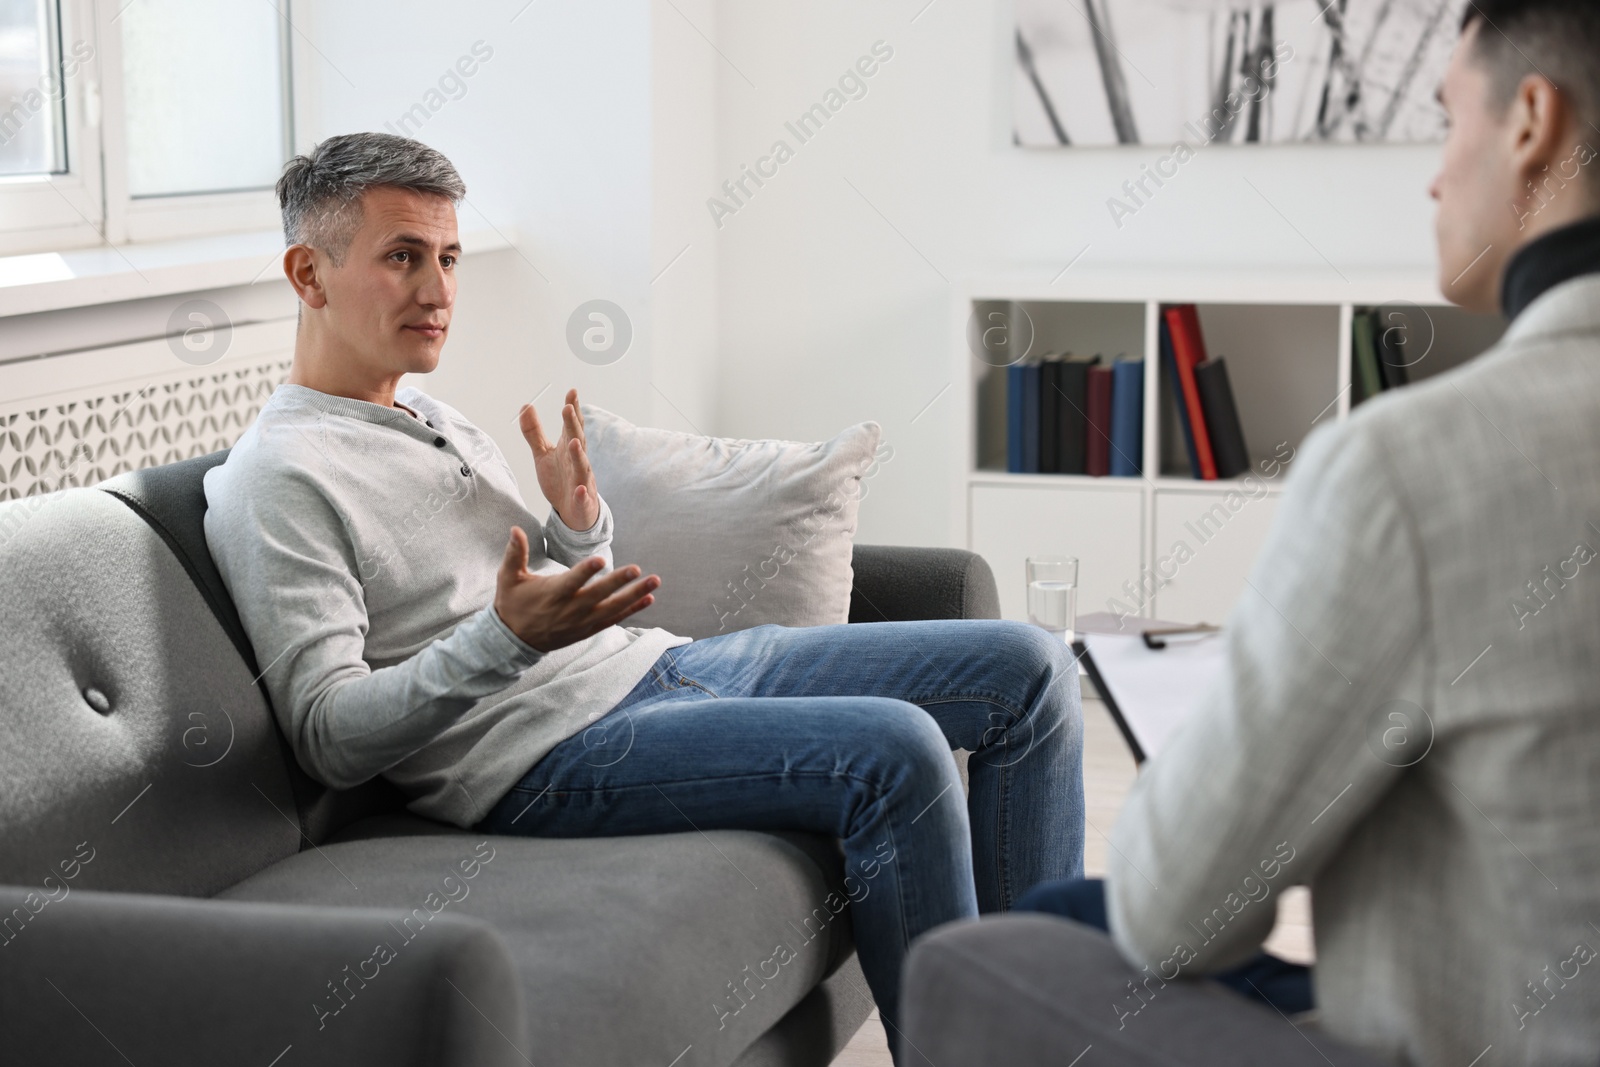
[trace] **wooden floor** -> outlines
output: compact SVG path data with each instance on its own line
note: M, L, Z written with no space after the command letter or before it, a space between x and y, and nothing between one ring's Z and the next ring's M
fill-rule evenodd
M1088 825L1084 864L1089 877L1105 874L1108 837L1135 774L1135 765L1115 726L1100 700L1084 699L1085 732L1084 776ZM1280 898L1277 924L1266 946L1267 950L1287 960L1309 963L1313 957L1308 894L1303 888L1294 888ZM835 1060L832 1067L893 1067L884 1030L875 1011Z

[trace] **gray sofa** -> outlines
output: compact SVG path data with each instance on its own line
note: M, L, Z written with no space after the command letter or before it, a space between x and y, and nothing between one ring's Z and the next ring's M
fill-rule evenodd
M276 726L250 646L204 544L202 474L226 455L220 452L0 506L0 931L0 1041L6 1063L213 1065L721 1065L826 1065L866 1019L872 1003L854 955L847 910L831 920L823 899L845 889L838 842L811 834L716 831L575 840L480 836L406 813L400 793L379 778L347 792L326 789L303 774ZM999 616L993 577L980 558L957 550L857 546L850 621ZM801 928L816 935L774 979L755 968Z

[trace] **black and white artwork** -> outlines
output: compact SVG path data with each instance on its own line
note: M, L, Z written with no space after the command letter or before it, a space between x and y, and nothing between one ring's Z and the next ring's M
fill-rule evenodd
M1204 143L1358 142L1431 142L1444 137L1444 115L1434 96L1456 39L1465 0L1285 0L1245 4L1235 0L1015 0L1014 140L1024 146Z

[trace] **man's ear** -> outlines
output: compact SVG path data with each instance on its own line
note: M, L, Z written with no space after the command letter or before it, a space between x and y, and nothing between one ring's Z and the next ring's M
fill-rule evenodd
M1541 74L1532 73L1525 76L1517 88L1510 105L1506 128L1510 140L1510 156L1519 173L1525 180L1534 181L1537 174L1554 165L1561 159L1566 146L1566 131L1571 115L1570 102L1552 82Z
M327 298L321 274L323 269L314 250L306 244L294 244L285 251L283 261L284 273L302 302L313 309L320 309L326 305Z

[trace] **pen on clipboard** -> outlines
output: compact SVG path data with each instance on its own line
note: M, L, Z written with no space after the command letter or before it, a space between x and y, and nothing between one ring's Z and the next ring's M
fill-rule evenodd
M1205 623L1201 623L1192 626L1172 627L1161 629L1151 629L1143 631L1142 638L1146 647L1152 650L1160 650L1166 648L1168 644L1164 637L1185 635L1195 639L1203 638L1221 632L1221 626Z

